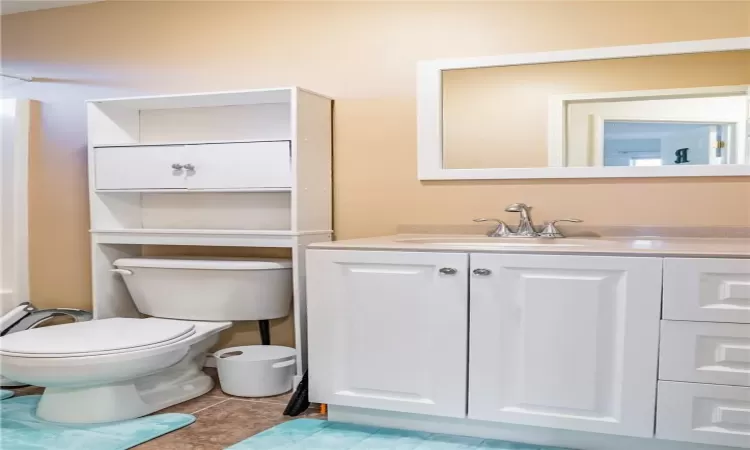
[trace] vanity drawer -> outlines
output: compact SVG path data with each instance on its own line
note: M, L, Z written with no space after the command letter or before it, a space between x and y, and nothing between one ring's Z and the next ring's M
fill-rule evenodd
M664 262L663 295L663 318L673 320L746 323L750 323L750 259L727 259L667 258Z
M750 386L750 324L661 321L661 334L659 380L679 381L744 386Z
M750 448L750 387L727 386L660 381L658 387L656 438L697 443Z

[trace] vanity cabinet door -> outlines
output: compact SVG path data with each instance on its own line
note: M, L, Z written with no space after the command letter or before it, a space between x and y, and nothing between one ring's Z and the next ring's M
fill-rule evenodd
M654 428L661 289L661 260L657 258L528 255L471 254L469 401L468 414L471 419L633 436L652 437Z
M310 401L328 404L453 417L466 417L466 385L468 301L468 254L453 253L310 250L306 253Z

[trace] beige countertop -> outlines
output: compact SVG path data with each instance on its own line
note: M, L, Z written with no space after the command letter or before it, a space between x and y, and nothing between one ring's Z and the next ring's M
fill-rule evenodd
M640 237L563 238L557 239L527 238L491 238L479 235L402 234L388 236L336 241L312 244L309 248L316 249L368 250L476 252L539 254L566 254L652 256L709 257L729 257L750 258L750 239L746 238Z

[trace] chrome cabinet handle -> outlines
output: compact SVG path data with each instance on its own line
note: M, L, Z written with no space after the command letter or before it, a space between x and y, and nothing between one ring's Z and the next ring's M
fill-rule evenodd
M473 270L473 274L480 276L487 276L491 274L491 270L482 268L478 268Z
M184 165L184 169L188 171L193 171L195 170L195 166L189 163Z
M172 169L177 170L181 170L183 169L183 165L178 163L175 163L171 165Z
M439 271L441 274L450 275L454 275L457 273L457 269L453 268L446 268L448 267L439 269Z

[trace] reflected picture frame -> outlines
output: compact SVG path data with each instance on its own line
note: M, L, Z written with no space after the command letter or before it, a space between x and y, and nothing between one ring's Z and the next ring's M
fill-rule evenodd
M454 169L443 167L443 115L442 106L443 84L443 72L450 70L597 60L750 50L750 36L733 38L608 47L501 55L497 56L421 61L417 67L417 129L418 179L426 181L433 180L476 180L529 179L677 177L730 176L750 176L750 164L721 165L649 166L625 167L576 167L486 168ZM542 129L551 137L548 147L548 153L564 151L564 126L550 109L547 126ZM560 98L551 98L550 103L564 101ZM726 87L733 90L738 87Z

